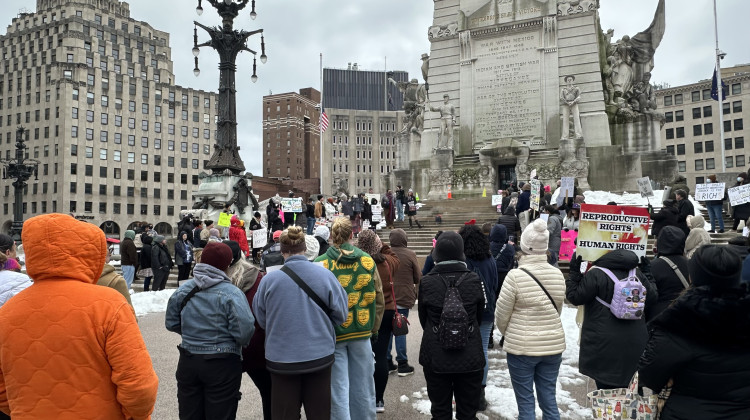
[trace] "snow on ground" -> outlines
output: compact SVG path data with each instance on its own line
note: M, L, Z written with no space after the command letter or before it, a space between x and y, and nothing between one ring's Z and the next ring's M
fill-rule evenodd
M153 292L152 291L135 293L131 295L131 300L137 317L150 313L165 312L169 298L173 294L176 289L166 289L161 291Z
M613 201L620 205L641 206L645 207L650 203L653 207L658 209L662 206L663 190L653 190L654 196L647 199L639 194L634 194L626 192L620 194L604 191L584 191L585 202L588 204L600 204L604 205L609 202ZM704 206L699 202L695 201L691 195L689 197L695 209L695 214L700 214L700 210L705 210Z
M566 349L563 355L558 380L556 397L561 418L570 419L582 419L591 418L591 410L579 404L564 387L579 386L585 383L587 378L578 372L579 344L578 346L579 329L575 321L577 308L565 306L563 310L561 317L566 337ZM518 415L517 406L504 352L500 350L489 350L490 368L485 392L489 407L480 418L516 419ZM417 411L423 414L430 415L430 404L425 387L420 391L414 393L412 406ZM539 420L543 414L537 404L536 416ZM500 337L499 332L495 331L495 337Z

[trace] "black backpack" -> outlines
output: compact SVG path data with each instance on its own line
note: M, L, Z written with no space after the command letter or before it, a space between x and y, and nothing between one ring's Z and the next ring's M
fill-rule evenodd
M439 324L437 327L433 327L433 331L437 334L439 343L443 349L450 350L459 350L465 347L474 328L467 312L464 307L458 287L467 275L465 274L458 279L448 282L441 275L441 278L447 287L445 295Z

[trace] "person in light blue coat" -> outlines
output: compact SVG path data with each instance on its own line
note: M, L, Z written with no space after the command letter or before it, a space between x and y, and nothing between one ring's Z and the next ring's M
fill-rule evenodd
M243 347L248 345L254 332L254 318L244 293L232 283L226 272L233 259L232 249L224 243L212 242L204 248L200 263L194 267L194 278L185 282L169 299L165 319L166 328L181 335L183 340L179 346L180 356L176 374L178 389L179 418L235 419L237 412L242 375L241 353Z

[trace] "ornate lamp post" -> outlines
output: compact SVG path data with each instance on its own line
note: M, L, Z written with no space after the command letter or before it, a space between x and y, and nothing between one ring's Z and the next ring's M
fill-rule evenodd
M24 137L26 130L22 127L18 127L16 133L17 140L15 158L0 160L0 162L3 166L3 179L16 179L13 183L15 197L14 206L14 219L11 229L11 235L17 243L21 243L21 235L23 224L23 193L29 179L33 175L38 181L38 166L41 161L25 158L25 151L28 147L25 144L26 139Z
M248 32L243 30L233 30L233 24L240 11L246 7L250 0L205 0L214 7L222 18L222 27L208 27L195 21L193 54L195 58L195 66L194 73L196 77L201 73L198 64L198 56L200 52L200 47L209 46L216 50L220 57L219 69L220 75L217 134L217 143L213 154L206 166L214 174L220 174L224 173L237 175L244 171L245 167L239 155L237 143L236 99L235 78L236 66L235 62L238 54L242 51L247 51L256 56L257 52L247 47L247 39L251 36L264 31L260 29ZM198 45L197 26L202 28L210 35L211 40ZM261 52L260 61L264 64L267 60L263 35L261 36ZM252 82L257 82L256 65L256 58L253 57L253 73L251 77ZM250 17L255 20L255 0L252 0ZM198 0L196 11L200 16L203 11L201 4L203 0Z

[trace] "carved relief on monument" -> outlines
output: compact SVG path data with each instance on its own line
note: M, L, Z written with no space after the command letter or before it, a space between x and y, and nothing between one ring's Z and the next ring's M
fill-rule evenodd
M432 41L437 40L443 38L448 38L452 37L457 36L458 32L458 23L453 22L447 25L437 25L431 26L428 30L428 39Z
M461 28L469 28L473 29L535 18L557 14L557 0L462 0L459 16L462 16Z
M558 16L565 16L572 15L594 11L599 8L599 0L579 0L577 1L562 1L558 2L557 8L557 12Z
M451 186L453 182L453 173L452 169L449 168L445 169L430 169L430 182L431 186Z

